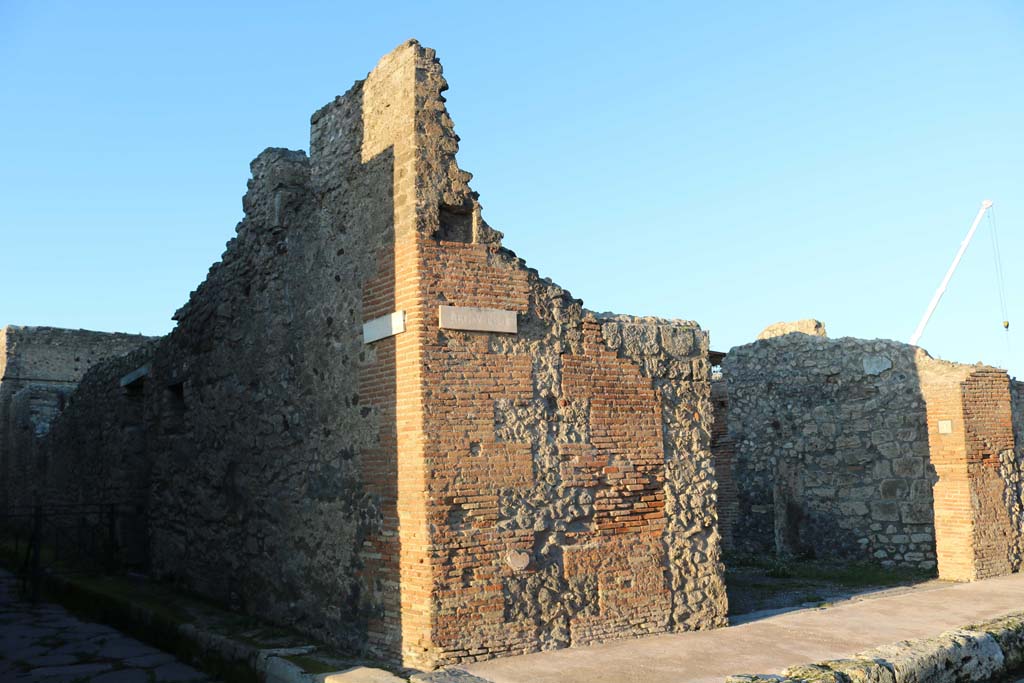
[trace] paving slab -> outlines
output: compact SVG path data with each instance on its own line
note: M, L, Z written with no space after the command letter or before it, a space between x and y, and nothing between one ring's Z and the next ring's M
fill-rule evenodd
M209 676L176 660L173 656L127 636L108 626L82 621L59 606L47 603L32 604L18 599L15 580L9 572L0 570L0 680L4 683L65 683L71 681L86 683L210 683Z
M851 656L860 651L901 640L933 637L947 630L1024 610L1024 573L965 584L932 582L921 588L854 599L825 608L794 611L721 629L662 635L497 659L457 667L490 683L713 683L737 673L778 673L792 665Z

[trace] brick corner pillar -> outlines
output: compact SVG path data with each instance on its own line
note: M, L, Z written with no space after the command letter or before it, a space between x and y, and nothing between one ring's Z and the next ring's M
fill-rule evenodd
M937 478L934 488L934 518L939 577L946 580L970 581L1008 574L1013 571L1011 555L1017 540L1007 501L1007 482L1000 467L1004 454L1014 451L1009 379L1005 371L985 366L956 366L942 362L936 372L921 370L922 392L926 401L931 462ZM929 360L928 365L941 363Z

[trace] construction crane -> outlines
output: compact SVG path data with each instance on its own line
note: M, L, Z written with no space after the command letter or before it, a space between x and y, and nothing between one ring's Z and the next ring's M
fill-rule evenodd
M987 199L982 202L979 210L971 225L966 237L961 244L951 265L947 271L941 283L932 298L909 342L912 346L917 344L946 289L951 279L979 226L986 212L993 206L993 202ZM1004 329L1008 329L1009 325L1008 320L1004 319L1003 324Z

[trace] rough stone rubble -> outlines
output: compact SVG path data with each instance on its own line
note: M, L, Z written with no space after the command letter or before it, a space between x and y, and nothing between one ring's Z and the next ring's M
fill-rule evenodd
M729 529L726 541L742 552L876 561L884 566L937 567L941 578L968 580L1018 571L1021 559L1021 386L1001 370L981 365L965 365L935 360L920 348L887 340L827 339L816 320L793 325L773 325L754 343L732 349L725 357L717 407L727 426L729 451L717 475L733 487L723 489L722 509L735 504L742 522Z

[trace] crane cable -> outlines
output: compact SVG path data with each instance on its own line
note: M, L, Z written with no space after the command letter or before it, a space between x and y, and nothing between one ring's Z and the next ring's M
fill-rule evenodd
M995 268L995 272L1000 303L1000 308L1002 316L1002 323L1004 330L1009 331L1009 323L1005 287L999 242L995 219L994 215L995 211L993 206L988 212L988 216Z

